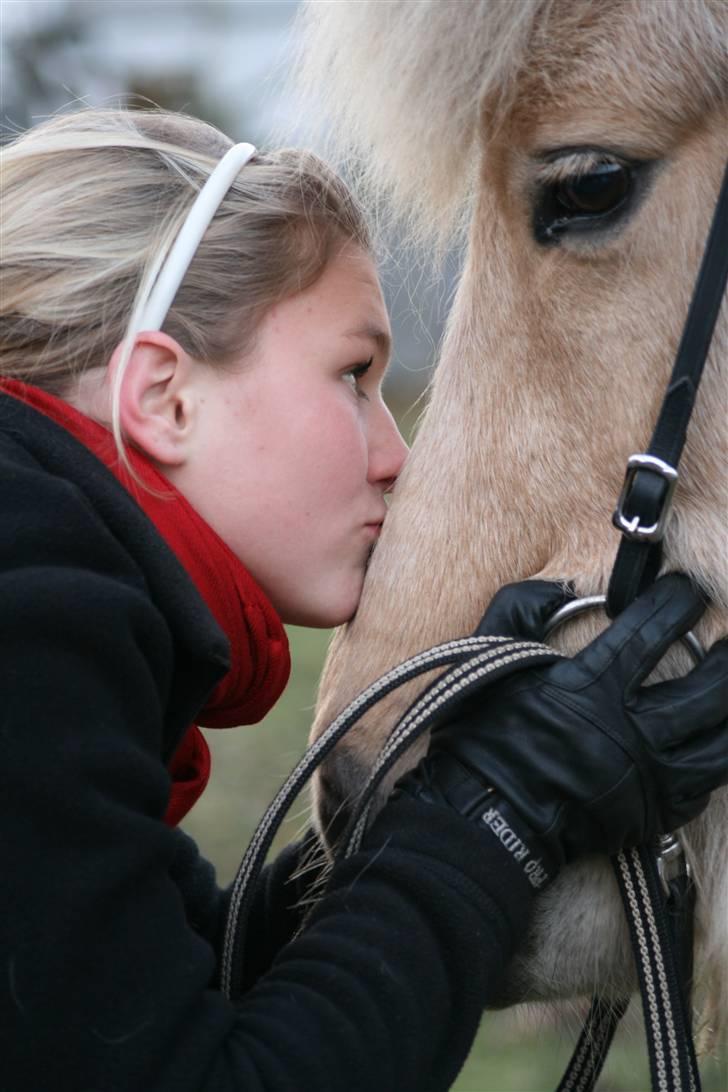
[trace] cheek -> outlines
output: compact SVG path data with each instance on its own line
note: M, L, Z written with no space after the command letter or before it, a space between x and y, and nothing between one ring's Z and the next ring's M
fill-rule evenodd
M287 470L303 487L305 493L311 496L320 491L321 497L344 499L362 489L366 482L368 466L368 447L364 424L356 406L336 405L317 415L303 429L290 433L286 441L287 453Z
M283 534L293 536L304 550L303 537L319 552L334 537L340 522L351 518L351 506L367 487L368 449L363 412L347 391L324 392L314 399L304 390L280 400L265 414L258 405L258 412L246 421L228 421L223 432L226 437L237 431L239 440L232 445L223 445L217 467L218 480L225 479L224 493L231 507L228 518L244 519L250 535L251 523L268 536Z
M341 412L329 422L329 427L322 423L321 430L322 444L326 446L326 457L341 474L355 480L365 478L368 461L368 446L365 422L361 411L356 408L350 409L347 405L345 413Z

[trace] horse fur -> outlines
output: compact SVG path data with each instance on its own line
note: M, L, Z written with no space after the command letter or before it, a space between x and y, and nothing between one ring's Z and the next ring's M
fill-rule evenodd
M580 595L604 591L618 542L609 520L629 453L645 450L674 357L722 175L728 129L728 4L720 0L551 0L363 3L309 4L300 69L333 128L340 156L357 164L365 193L409 222L412 237L438 248L459 224L466 240L464 266L423 420L370 566L358 615L335 639L322 680L315 736L357 692L394 663L437 642L472 631L490 596L505 582L530 577L575 580ZM620 993L635 986L626 927L608 862L592 859L567 869L540 901L527 943L515 962L502 1002ZM723 308L693 416L665 544L665 569L686 569L703 585L713 604L697 631L707 645L728 631L728 554L725 525L728 508L728 316ZM592 147L656 161L650 186L622 228L597 238L565 239L556 248L537 247L529 225L533 193L549 172L570 171L568 154L544 164L543 149ZM696 979L713 1030L728 1032L728 796L724 791L686 832L698 887ZM370 716L337 750L317 781L316 800L322 830L354 796L395 718L411 698L411 690ZM589 616L565 630L561 647L575 651L604 624ZM661 671L687 670L684 656L677 650Z
M724 100L726 89L726 0L560 0L401 0L323 3L308 0L300 16L295 81L316 104L310 115L321 119L315 133L332 157L354 169L370 203L405 220L417 242L446 245L453 232L468 225L478 160L515 100L532 94L539 84L543 92L565 96L582 82L599 92L603 72L637 91L646 108L660 114L676 97L675 58L680 58L682 108L699 117ZM603 30L606 18L613 29L606 41Z

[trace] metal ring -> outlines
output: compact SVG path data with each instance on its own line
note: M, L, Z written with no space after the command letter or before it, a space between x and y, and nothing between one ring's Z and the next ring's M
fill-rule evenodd
M572 600L557 610L546 623L544 639L548 638L554 630L567 621L585 612L606 607L606 595L595 595ZM695 664L700 663L705 657L706 653L700 641L691 630L684 634L680 640L691 656Z

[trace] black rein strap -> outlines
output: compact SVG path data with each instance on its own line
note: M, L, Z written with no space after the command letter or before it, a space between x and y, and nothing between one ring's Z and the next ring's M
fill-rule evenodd
M608 588L607 611L614 618L656 578L661 562L662 542L687 430L728 278L728 168L727 164L711 227L669 384L648 451L629 457L624 484L612 521L623 534Z

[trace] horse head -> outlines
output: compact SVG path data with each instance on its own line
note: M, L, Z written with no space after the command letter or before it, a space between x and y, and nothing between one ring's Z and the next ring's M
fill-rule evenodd
M312 5L304 42L303 75L317 88L345 155L355 156L370 192L406 217L413 236L436 247L459 230L465 243L462 269L427 407L369 568L358 614L335 637L322 681L314 738L355 694L388 668L425 647L472 631L492 594L504 583L528 577L572 579L580 596L605 592L619 539L610 519L629 454L645 451L675 354L723 172L728 124L728 7L719 0L612 0L523 0L515 5L486 0L439 4L391 2ZM635 984L626 927L608 861L592 859L566 869L539 904L526 945L513 966L502 1002L622 993ZM665 568L689 571L713 603L697 632L707 646L728 629L728 559L724 523L728 505L727 412L728 324L722 311L690 429L665 542ZM696 979L719 1000L714 1012L728 1014L728 797L722 792L686 833L698 887ZM410 691L371 712L337 749L318 779L315 796L320 830L331 843ZM591 615L564 632L562 648L580 648L604 624ZM681 670L679 652L662 670ZM423 743L406 758L409 766L420 756Z

